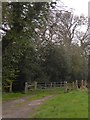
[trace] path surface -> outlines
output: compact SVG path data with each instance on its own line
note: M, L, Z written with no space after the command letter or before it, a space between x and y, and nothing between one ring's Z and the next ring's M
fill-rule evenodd
M40 105L42 104L49 99L50 99L54 96L47 96L41 99L35 100L34 100L30 102L28 98L28 97L23 98L16 100L11 101L2 103L2 117L5 118L31 118L33 113L35 113L36 108Z

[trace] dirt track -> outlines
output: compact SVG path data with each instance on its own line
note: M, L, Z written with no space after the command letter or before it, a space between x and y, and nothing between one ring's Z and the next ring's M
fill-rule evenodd
M29 97L22 98L20 99L7 102L3 102L2 105L2 117L5 118L32 118L33 113L35 113L36 108L40 105L42 104L47 100L53 97L51 96L47 96L41 99L35 100L34 100L30 102L28 98Z

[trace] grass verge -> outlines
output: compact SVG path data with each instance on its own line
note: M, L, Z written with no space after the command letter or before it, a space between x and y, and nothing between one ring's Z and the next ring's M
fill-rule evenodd
M29 92L25 94L26 93L19 93L21 92L17 93L3 93L2 96L2 100L4 101L8 101L22 98L23 97L28 97L28 100L31 100L29 101L42 98L46 96L54 94L58 94L62 92L62 89L58 88L53 88L55 89L49 89L37 90L29 91Z

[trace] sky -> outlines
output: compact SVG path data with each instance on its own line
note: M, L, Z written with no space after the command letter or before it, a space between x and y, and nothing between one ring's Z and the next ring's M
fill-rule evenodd
M81 15L82 14L86 16L88 16L88 3L90 0L61 0L64 4L66 6L69 8L72 8L76 10L74 11L76 15Z

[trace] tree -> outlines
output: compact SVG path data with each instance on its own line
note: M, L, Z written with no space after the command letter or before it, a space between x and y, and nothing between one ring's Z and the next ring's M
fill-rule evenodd
M43 24L42 22L44 21L45 15L44 15L48 9L48 3L14 3L10 2L12 3L3 3L2 5L3 11L2 28L5 33L2 40L3 52L3 82L4 84L7 80L5 79L9 79L12 81L17 81L18 77L19 79L21 75L22 77L23 72L25 68L24 67L22 71L22 69L23 63L25 63L26 71L30 72L30 68L28 66L29 63L33 70L35 70L34 67L36 65L33 65L35 61L35 57L34 54L36 54L36 39L37 41L35 30L39 24ZM24 82L28 80L29 78L27 77L29 77L27 72L25 72L26 80ZM34 56L30 61L29 57L31 57L32 54ZM20 79L18 83L20 83L20 81L23 85L23 81L21 81L21 79ZM27 63L24 62L26 61ZM40 4L40 8L39 6ZM33 64L32 62L33 60ZM8 72L8 76L7 74Z

